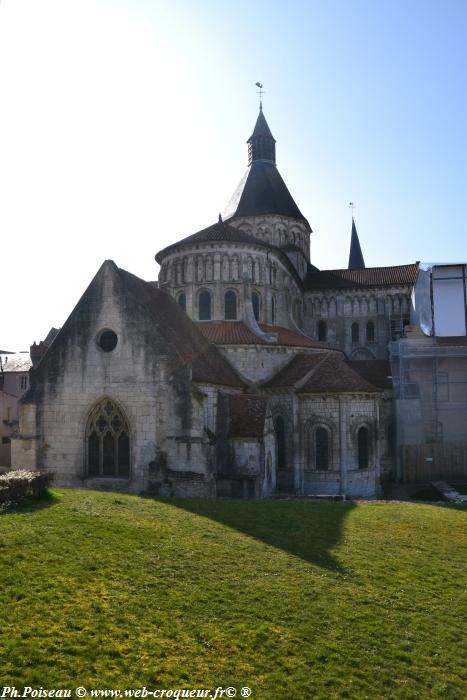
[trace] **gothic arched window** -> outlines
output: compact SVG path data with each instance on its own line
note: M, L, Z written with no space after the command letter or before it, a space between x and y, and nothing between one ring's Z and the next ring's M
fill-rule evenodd
M128 423L119 408L109 399L104 399L92 410L88 419L86 431L87 459L87 476L96 476L129 477L130 469L130 444Z
M260 318L260 296L256 291L252 291L252 301L253 311L256 321L259 322Z
M185 293L180 293L178 296L177 301L180 307L185 311L186 311L186 297Z
M277 468L280 470L284 470L286 467L286 449L285 426L284 418L279 415L274 418L274 427L276 436L277 454Z
M275 297L272 297L271 300L271 324L274 325L276 320L276 312L275 305L276 307L275 301Z
M318 340L321 341L326 341L327 335L327 329L326 322L322 321L321 320L318 324Z
M224 316L225 320L237 320L237 296L235 292L230 290L225 293L224 304Z
M366 338L367 342L371 343L375 341L375 329L374 322L369 320L366 326Z
M329 469L329 433L327 429L323 427L318 427L315 432L315 466L316 470L324 471Z
M351 338L353 343L358 343L359 341L359 327L358 323L353 323L351 329Z
M211 320L211 296L210 291L204 290L199 293L199 320Z
M368 428L364 427L360 427L357 434L358 452L358 465L359 469L368 469L369 463L369 433Z

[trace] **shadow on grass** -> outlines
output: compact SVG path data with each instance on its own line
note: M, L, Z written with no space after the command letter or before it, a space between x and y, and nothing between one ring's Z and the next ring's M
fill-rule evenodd
M332 549L339 543L342 537L344 521L352 509L356 507L354 503L310 502L299 500L240 500L220 499L216 500L198 499L173 499L164 502L189 512L215 521L276 548L281 549L306 561L331 570L343 573L344 569L332 553Z
M36 498L28 498L20 503L13 503L6 505L0 506L0 515L5 514L17 513L18 514L33 512L55 505L60 500L57 496L48 490L41 496Z

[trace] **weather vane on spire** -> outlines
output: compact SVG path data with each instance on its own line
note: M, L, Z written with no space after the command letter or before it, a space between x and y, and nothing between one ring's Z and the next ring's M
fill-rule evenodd
M259 88L258 93L260 97L260 110L262 110L262 94L264 94L263 88L263 84L259 83L261 82L256 82L255 85Z
M352 212L352 219L353 217L355 205L353 202L349 202L349 206Z

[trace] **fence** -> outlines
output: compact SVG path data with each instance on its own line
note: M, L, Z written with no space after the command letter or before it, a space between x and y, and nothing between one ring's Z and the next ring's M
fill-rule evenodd
M453 481L467 481L467 443L461 444L405 445L399 448L401 453L402 481L407 482L425 482L434 480Z

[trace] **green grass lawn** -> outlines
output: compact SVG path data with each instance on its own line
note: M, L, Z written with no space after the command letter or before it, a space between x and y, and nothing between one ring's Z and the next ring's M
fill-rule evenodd
M251 686L253 700L283 698L385 698L466 698L467 690L465 667L465 567L466 511L452 506L398 503L318 503L290 500L250 501L216 500L163 501L117 494L54 489L51 500L0 515L0 685L59 687L160 688Z

